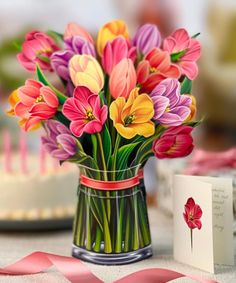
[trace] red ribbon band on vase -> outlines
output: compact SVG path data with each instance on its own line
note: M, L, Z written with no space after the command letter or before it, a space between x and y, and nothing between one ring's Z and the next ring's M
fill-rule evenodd
M99 190L121 190L128 189L135 186L139 184L139 177L138 175L128 179L115 181L109 181L95 180L88 177L84 175L80 175L80 182L81 184L90 188L96 189Z
M4 268L0 268L0 275L31 275L36 274L42 272L46 270L50 267L54 265L60 273L72 283L105 283L97 277L79 260L75 258L71 257L61 256L43 252L35 252L21 259L15 263ZM175 279L183 277L187 277L195 280L202 283L217 283L216 281L209 279L205 279L198 276L193 276L184 274L171 270L159 268L151 268L138 271L133 273L120 279L113 282L114 283L128 283L132 282L143 283L149 283L153 282L158 283L165 283Z

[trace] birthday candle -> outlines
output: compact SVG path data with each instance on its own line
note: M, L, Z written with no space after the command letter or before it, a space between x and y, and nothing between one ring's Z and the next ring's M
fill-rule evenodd
M7 173L11 173L12 171L12 164L11 160L12 156L11 137L10 132L8 130L4 130L3 135L4 153L4 168Z
M42 142L41 141L40 146L39 160L40 168L40 172L41 174L45 174L46 170L46 152L43 146Z
M21 172L25 174L26 174L28 170L27 169L27 149L26 138L26 134L22 128L20 131L19 149L20 154L20 158Z

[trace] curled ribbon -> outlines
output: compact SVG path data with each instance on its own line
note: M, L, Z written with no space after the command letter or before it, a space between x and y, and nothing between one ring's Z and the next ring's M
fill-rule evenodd
M0 268L0 275L30 275L39 273L45 270L54 265L60 273L72 283L105 283L97 277L79 260L75 258L71 257L61 256L48 253L40 252L35 252L21 259L15 263L4 268ZM216 281L202 278L198 276L193 276L184 274L174 271L166 269L156 268L149 268L131 274L113 282L114 283L128 283L132 282L141 283L165 283L175 279L183 277L187 277L195 280L202 283L217 283Z

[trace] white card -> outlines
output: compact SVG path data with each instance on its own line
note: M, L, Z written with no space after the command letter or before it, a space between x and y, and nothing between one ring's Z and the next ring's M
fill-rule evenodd
M227 178L210 177L175 175L174 180L174 186L173 190L174 200L174 258L178 261L185 263L209 272L214 273L214 264L225 264L234 265L233 242L233 231L232 227L233 219L232 196L232 180Z

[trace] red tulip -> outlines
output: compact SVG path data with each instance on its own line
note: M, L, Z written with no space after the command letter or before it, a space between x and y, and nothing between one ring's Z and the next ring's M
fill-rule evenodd
M167 158L175 158L184 157L188 155L192 152L194 146L193 145L193 140L191 136L191 131L192 133L193 128L189 126L181 125L182 126L172 127L168 128L161 136L153 142L153 146L152 149L156 157L160 159Z
M150 93L155 87L158 84L163 80L167 78L173 78L178 79L180 76L180 70L178 66L172 63L170 57L169 53L158 48L153 48L144 58L144 60L140 62L137 68L137 79L138 83L142 86L142 92Z

